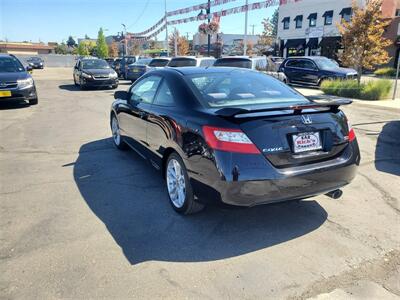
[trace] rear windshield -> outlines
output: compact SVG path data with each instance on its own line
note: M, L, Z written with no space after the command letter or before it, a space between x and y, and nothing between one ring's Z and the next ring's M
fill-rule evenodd
M191 75L188 76L195 89L201 96L200 98L207 107L218 108L229 107L258 106L288 104L299 104L308 103L309 101L301 95L286 85L275 79L262 73L239 70L222 73L207 73Z
M82 63L83 64L82 68L85 69L106 69L110 68L108 64L105 60L95 59L93 60L83 60Z
M136 60L136 58L134 57L126 57L125 60L126 65L127 64L131 64L135 62Z
M153 60L151 59L139 59L133 64L138 65L147 65Z
M250 69L252 68L252 64L251 60L245 58L241 59L237 58L225 58L221 59L217 59L214 64L214 66L222 66L231 67L246 68Z
M14 57L9 57L5 56L7 57L0 57L0 73L4 72L6 73L21 72L25 71L24 67L23 66L19 61L19 60Z
M149 64L150 67L164 67L168 64L169 60L165 59L153 59Z
M188 58L174 58L169 62L168 66L173 67L181 67L196 66L196 59Z

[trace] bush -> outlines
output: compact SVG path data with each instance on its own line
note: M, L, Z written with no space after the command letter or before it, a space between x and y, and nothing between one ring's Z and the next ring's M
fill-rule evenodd
M392 68L379 68L381 69L377 69L374 73L376 76L385 77L395 77L396 75L396 69Z
M338 96L342 97L355 98L367 100L377 100L385 98L390 92L392 84L389 80L379 79L381 80L376 80L370 81L366 83L361 83L359 86L356 80L327 80L322 82L321 87L322 91L326 94Z

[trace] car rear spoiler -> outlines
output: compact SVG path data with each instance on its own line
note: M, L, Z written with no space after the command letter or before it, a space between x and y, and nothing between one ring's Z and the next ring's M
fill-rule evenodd
M282 106L275 107L250 110L242 108L229 107L220 109L213 113L217 115L223 117L233 117L238 115L249 114L264 112L279 111L283 111L292 110L294 114L301 114L302 110L308 109L329 108L330 111L337 112L340 105L348 105L352 103L352 100L348 99L338 99L336 100L312 100L311 103L298 105Z

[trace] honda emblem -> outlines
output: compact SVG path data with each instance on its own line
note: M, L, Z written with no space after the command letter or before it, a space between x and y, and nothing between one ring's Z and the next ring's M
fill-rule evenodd
M308 115L302 115L301 117L302 123L307 125L308 124L312 124L312 120L310 116Z

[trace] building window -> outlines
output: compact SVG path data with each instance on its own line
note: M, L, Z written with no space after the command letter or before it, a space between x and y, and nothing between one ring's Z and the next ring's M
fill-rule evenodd
M315 27L317 22L317 13L314 13L310 14L308 18L309 20L309 27Z
M302 17L302 15L298 15L294 20L295 20L295 25L296 29L302 28L303 15Z
M326 11L323 16L324 18L324 25L332 25L333 19L333 10L329 10L331 11Z
M400 9L396 9L395 17L396 16L400 16Z
M340 15L343 17L341 18L347 22L350 22L352 13L352 11L351 7L347 7L349 8L343 8L341 12L340 11Z
M282 20L283 24L283 29L285 30L289 29L290 19L290 17L286 17Z

